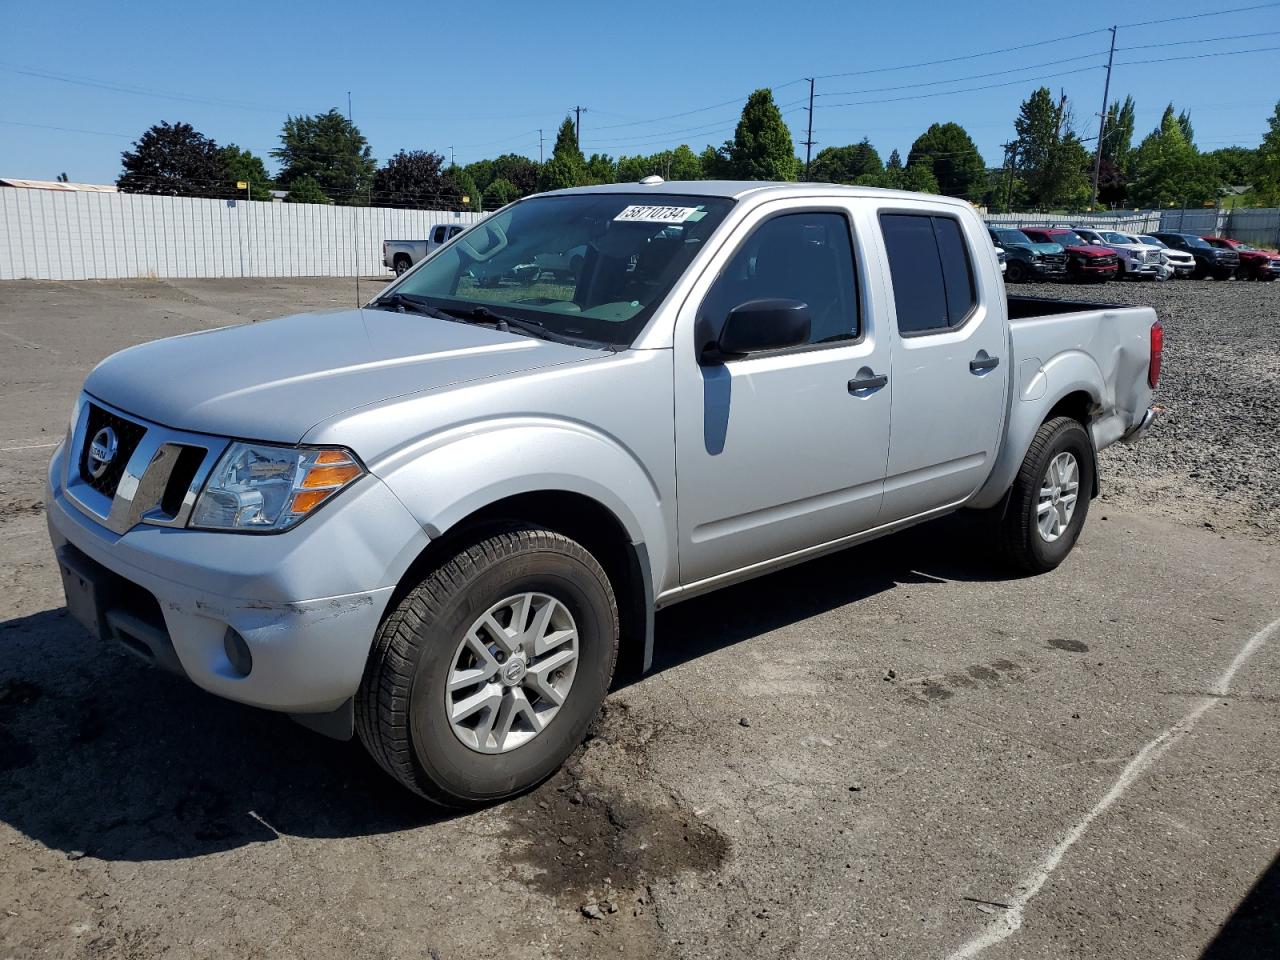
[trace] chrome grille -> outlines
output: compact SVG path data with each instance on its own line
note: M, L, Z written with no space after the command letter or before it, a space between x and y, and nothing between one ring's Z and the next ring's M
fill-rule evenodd
M146 428L139 424L119 416L91 403L89 409L84 438L79 454L79 467L81 475L89 486L108 497L113 497L127 464L146 432ZM111 431L115 438L112 457L100 474L95 477L90 468L90 452L96 437L105 429Z

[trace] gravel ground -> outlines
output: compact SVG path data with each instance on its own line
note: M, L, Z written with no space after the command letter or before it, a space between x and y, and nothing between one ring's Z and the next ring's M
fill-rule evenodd
M0 283L0 959L261 957L582 960L589 958L943 958L1022 908L1020 929L982 960L1274 960L1280 937L1280 763L1280 634L1266 632L1280 614L1280 568L1274 471L1277 284L1111 284L1104 288L1022 288L1039 294L1155 303L1167 325L1165 418L1141 445L1106 454L1104 491L1071 558L1048 576L1012 579L980 558L964 522L942 521L664 610L658 617L654 673L613 690L588 742L552 781L520 799L459 817L424 809L351 744L332 743L280 717L214 698L115 649L94 646L67 615L42 516L42 474L83 376L104 355L141 340L353 301L349 280ZM1152 763L1116 793L1137 757Z
M1280 534L1280 330L1280 283L1185 281L1156 282L1109 282L1103 287L1033 283L1010 288L1016 293L1154 306L1165 328L1163 373L1156 400L1165 411L1146 438L1135 447L1116 444L1102 454L1102 488L1105 501L1120 507L1256 538L1274 538Z

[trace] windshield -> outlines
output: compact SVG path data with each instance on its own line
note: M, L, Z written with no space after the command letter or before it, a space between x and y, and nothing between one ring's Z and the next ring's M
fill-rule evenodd
M1102 232L1101 236L1105 243L1115 243L1123 245L1135 242L1132 239L1116 232Z
M1137 238L1142 242L1154 246L1162 248L1166 248L1166 245L1155 237L1147 235L1142 235Z
M513 205L477 225L406 276L393 292L419 298L437 309L471 312L480 305L493 309L496 315L532 322L559 336L613 345L629 345L712 232L721 223L733 203L731 199L672 195L605 193L537 197Z
M1060 233L1050 235L1050 239L1064 245L1070 245L1083 246L1087 245L1081 236L1073 231L1064 231Z
M1029 237L1020 230L1010 229L998 230L994 232L999 242L1006 245L1021 244L1028 244L1032 243Z
M1193 235L1188 235L1184 238L1189 246L1199 248L1211 248L1211 245L1201 238Z

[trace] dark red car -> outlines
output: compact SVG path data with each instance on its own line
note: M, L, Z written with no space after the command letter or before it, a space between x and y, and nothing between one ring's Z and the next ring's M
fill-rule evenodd
M1280 278L1280 254L1262 250L1237 240L1222 237L1204 236L1204 240L1213 246L1236 251L1241 259L1236 274L1237 278L1267 281Z
M1103 281L1115 277L1119 270L1119 255L1111 248L1090 244L1072 230L1065 228L1023 227L1022 232L1035 242L1057 243L1064 247L1068 255L1067 272L1070 279L1078 281L1085 280Z

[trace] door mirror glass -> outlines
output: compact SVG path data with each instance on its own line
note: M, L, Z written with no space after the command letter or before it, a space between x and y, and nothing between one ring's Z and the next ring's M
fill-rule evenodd
M809 341L811 326L810 310L806 303L792 299L771 298L747 301L734 308L728 315L714 349L704 355L704 359L711 361L801 345Z

